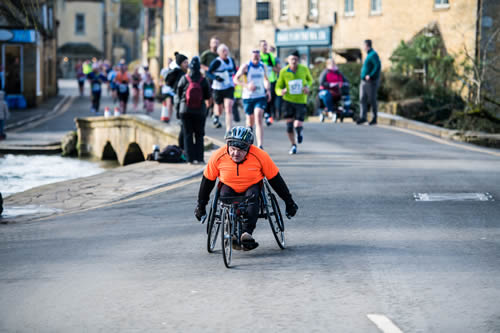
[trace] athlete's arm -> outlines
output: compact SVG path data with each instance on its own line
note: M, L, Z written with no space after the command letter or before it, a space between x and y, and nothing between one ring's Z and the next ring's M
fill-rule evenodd
M275 90L276 94L280 96L284 95L286 92L286 82L284 77L285 75L280 72L277 83L276 82ZM283 71L284 69L280 70Z
M286 207L286 213L289 218L294 216L298 210L298 206L294 201L290 192L285 182L279 173L273 178L268 180L270 185L285 203Z
M214 71L218 69L216 68L219 68L221 64L221 61L217 59L215 59L210 65L206 73L207 77L212 80L217 80L217 78L218 76L214 74Z
M237 85L245 86L247 84L243 81L240 81L239 78L245 74L246 74L248 64L243 64L239 69L233 79L234 84Z

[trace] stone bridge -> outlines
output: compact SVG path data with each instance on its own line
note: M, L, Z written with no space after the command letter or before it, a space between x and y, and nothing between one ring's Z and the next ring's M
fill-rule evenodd
M97 117L79 118L75 119L78 131L78 148L79 156L91 156L106 160L117 160L120 165L126 165L137 162L144 161L149 153L151 153L153 144L159 145L161 150L168 145L177 145L180 128L178 125L168 125L144 115L124 115L116 117Z

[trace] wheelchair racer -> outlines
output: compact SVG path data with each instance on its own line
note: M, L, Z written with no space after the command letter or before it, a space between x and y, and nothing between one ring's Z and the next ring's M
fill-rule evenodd
M261 182L265 176L274 190L286 204L286 215L293 218L298 208L291 195L285 182L281 176L278 168L266 152L253 145L254 136L250 128L238 126L231 129L225 136L226 145L220 148L212 154L204 171L198 195L198 203L194 213L199 222L206 213L206 206L209 201L210 193L215 185L217 177L222 184L220 191L220 197L245 196L253 196L247 209L248 219L242 226L241 242L244 250L253 250L259 245L252 236L259 215Z

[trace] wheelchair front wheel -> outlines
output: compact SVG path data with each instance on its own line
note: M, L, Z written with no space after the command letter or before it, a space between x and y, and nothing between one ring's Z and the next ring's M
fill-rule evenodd
M217 221L216 216L217 207L212 207L211 206L210 211L208 218L207 233L207 250L209 253L213 253L217 242L217 237L221 226L220 221Z
M232 225L228 210L224 209L221 215L221 225L222 227L221 236L222 254L225 266L229 269L231 267L232 253Z

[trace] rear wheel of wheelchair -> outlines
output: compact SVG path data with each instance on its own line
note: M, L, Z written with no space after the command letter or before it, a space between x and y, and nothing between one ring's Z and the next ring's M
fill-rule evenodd
M217 208L216 204L214 209L213 205L210 209L210 210L208 218L207 231L207 250L210 254L214 251L217 241L217 237L221 226L220 222L221 221L216 219Z
M268 217L269 223L273 233L275 239L278 245L281 249L285 249L286 244L285 239L285 229L284 222L278 202L274 194L270 192L269 196L269 200L271 204L272 211L268 211Z
M228 210L223 210L221 218L221 225L222 227L221 236L222 254L225 266L229 269L231 265L232 253L232 228Z

